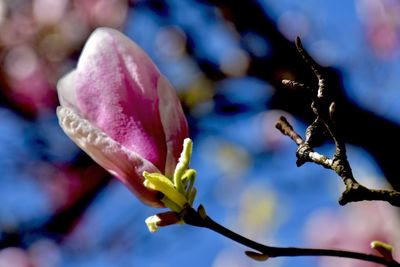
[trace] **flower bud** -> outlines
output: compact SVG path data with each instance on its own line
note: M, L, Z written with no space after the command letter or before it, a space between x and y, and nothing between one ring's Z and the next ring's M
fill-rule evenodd
M99 164L119 179L129 188L145 203L152 206L165 206L160 200L160 193L145 187L144 182L143 172L156 173L161 173L168 177L173 177L181 150L183 141L188 135L187 123L182 108L173 88L142 49L121 33L115 30L107 28L99 28L92 33L83 50L76 68L60 80L57 87L61 107L57 108L57 113L61 127L70 138Z

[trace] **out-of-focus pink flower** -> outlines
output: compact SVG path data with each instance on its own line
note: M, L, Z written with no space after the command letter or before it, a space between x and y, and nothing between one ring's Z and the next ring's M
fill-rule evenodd
M0 88L7 101L23 115L34 118L46 113L57 105L57 99L55 89L55 84L60 74L72 61L76 50L80 48L93 28L104 26L116 28L121 28L125 22L128 10L128 0L56 0L7 1L0 0L0 70Z
M83 14L87 21L91 25L99 25L116 28L121 26L124 22L126 18L128 11L128 0L79 0L74 3Z
M25 45L21 45L19 46L15 46L6 53L4 61L4 70L7 78L7 82L9 89L4 91L4 94L8 97L12 99L16 106L20 107L26 113L31 114L35 114L55 106L57 102L56 94L49 81L47 75L48 73L45 65L35 52L32 47Z
M321 211L311 216L306 230L306 234L313 246L317 247L343 249L379 255L377 252L370 247L370 243L376 240L391 244L394 248L394 258L399 260L400 236L398 229L400 229L400 222L397 210L387 203L371 202L359 202L345 207L341 212L327 211ZM344 267L377 267L382 265L363 261L348 259L342 259L330 257L322 257L320 260L320 267L327 267L339 266Z
M392 57L398 54L398 48L400 45L400 20L397 18L400 10L400 5L398 1L385 0L381 1L360 0L356 2L356 7L361 21L364 27L367 40L373 52L378 57L383 59Z
M4 266L23 267L27 267L31 266L31 261L27 252L20 248L14 247L9 247L2 250L0 250L0 266Z
M154 206L163 206L158 192L143 187L143 170L151 173L158 172L171 177L178 161L184 139L188 136L187 122L178 99L173 89L169 83L142 49L129 39L118 31L108 28L99 28L92 33L84 48L79 60L77 68L68 74L60 80L57 87L61 106L56 110L61 126L67 135L99 164L117 177L137 195L144 203Z

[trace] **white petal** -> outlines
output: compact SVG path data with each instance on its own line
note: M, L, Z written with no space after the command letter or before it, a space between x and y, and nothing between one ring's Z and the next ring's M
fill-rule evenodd
M57 86L58 97L61 105L63 106L72 107L76 108L76 104L75 85L75 76L76 70L73 70L65 75L58 81Z

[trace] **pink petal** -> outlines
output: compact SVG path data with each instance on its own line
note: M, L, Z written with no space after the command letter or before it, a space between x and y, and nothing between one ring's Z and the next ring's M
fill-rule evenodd
M87 120L79 116L73 109L66 107L57 107L57 114L60 124L64 131L76 144L96 161L100 165L120 180L142 201L148 205L156 207L161 207L165 206L160 201L160 193L149 189L143 186L144 177L142 175L143 171L152 172L159 172L159 170L150 162L143 158L138 154L129 150L122 146L99 129L95 127Z
M179 100L168 80L162 75L158 78L157 90L159 98L159 107L162 125L163 125L167 149L165 172L166 175L172 177L181 152L183 147L183 141L188 135L188 127L186 119Z
M167 151L164 132L159 113L159 101L157 93L157 81L160 75L159 71L143 51L143 50L122 34L115 30L104 28L100 28L93 33L86 44L79 61L76 72L75 85L77 104L78 109L86 119L102 130L109 136L128 149L135 152L152 163L164 172Z

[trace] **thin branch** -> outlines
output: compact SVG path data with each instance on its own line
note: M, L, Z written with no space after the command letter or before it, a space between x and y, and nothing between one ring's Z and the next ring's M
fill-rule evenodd
M276 124L276 128L280 130L283 134L288 136L298 145L300 145L304 143L304 142L301 136L296 132L295 132L293 128L284 116L281 116L279 120Z
M219 224L210 218L205 212L204 208L201 205L197 211L188 205L182 212L182 217L185 223L193 226L207 228L228 238L247 247L257 251L258 252L250 251L246 251L246 255L257 260L267 260L268 258L279 257L310 256L328 256L345 258L356 259L380 264L391 267L400 267L400 264L394 260L380 256L369 254L350 251L329 249L302 248L292 247L276 247L264 245L249 239L230 230Z
M339 175L343 176L342 179L346 185L346 188L338 202L342 205L352 202L367 200L380 200L389 202L391 205L400 207L400 193L393 190L382 190L370 189L360 184L353 178L347 178L346 173L343 169L343 167L338 160L335 161L315 151L309 146L306 143L296 131L293 128L286 118L282 116L277 122L276 127L283 134L288 136L298 145L297 156L300 159L305 162L312 162L334 171Z
M312 92L312 102L311 107L316 117L315 121L306 129L306 140L303 140L284 117L280 118L275 127L282 132L281 133L290 137L298 146L296 154L297 156L297 166L300 166L307 162L313 162L336 172L341 178L346 187L339 201L342 206L350 202L369 200L381 200L386 201L395 206L400 207L400 192L392 190L382 190L370 189L360 184L354 177L347 156L345 143L343 139L340 135L336 125L335 118L336 107L334 99L331 98L332 92L318 65L304 49L301 42L300 38L296 38L296 48L306 64L310 67L318 81L318 89L316 90L309 86L294 81L284 80L281 82L289 87L296 88L305 88ZM316 152L312 149L321 144L325 139L327 135L334 141L336 149L335 153L332 159Z
M302 57L305 63L311 68L314 73L314 74L318 80L318 92L316 96L321 99L324 94L325 94L326 84L325 80L322 75L320 69L318 65L310 55L304 50L300 37L296 37L295 43L297 50Z

